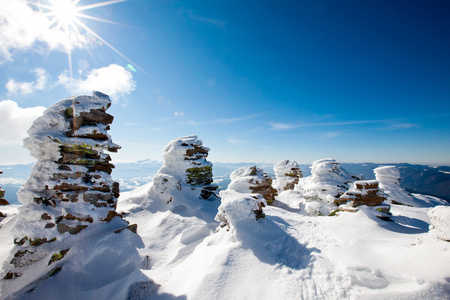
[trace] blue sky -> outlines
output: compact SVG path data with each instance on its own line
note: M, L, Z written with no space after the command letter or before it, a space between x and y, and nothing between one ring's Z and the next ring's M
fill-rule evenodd
M305 164L328 156L342 162L401 162L450 165L450 3L446 1L349 1L160 1L132 0L107 3L103 1L79 0L77 7L92 6L79 12L97 19L78 17L78 32L69 26L70 52L62 21L57 21L50 1L40 1L41 9L22 0L0 0L0 79L0 164L33 161L21 144L26 129L43 109L70 95L87 94L96 89L110 94L114 105L107 111L116 117L110 132L114 141L122 146L122 150L112 156L115 161L134 161L147 158L160 160L165 145L174 138L196 133L211 150L209 160L225 162L276 162L287 158Z

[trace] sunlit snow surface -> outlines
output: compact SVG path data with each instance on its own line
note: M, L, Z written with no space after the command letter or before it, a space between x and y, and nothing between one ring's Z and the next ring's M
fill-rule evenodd
M220 224L214 220L221 200L209 201L198 199L197 191L185 189L173 191L173 201L169 204L151 200L151 183L131 192L123 193L120 198L118 210L128 212L126 218L131 224L136 223L143 243L130 237L123 242L135 243L140 255L140 265L136 266L136 252L121 256L122 261L100 262L94 266L89 266L89 253L85 253L86 259L70 267L75 270L98 273L99 282L78 282L85 291L77 295L86 299L126 299L128 294L126 289L131 283L143 281L150 278L162 286L136 294L128 299L450 299L450 243L438 239L434 230L429 231L428 207L412 207L392 205L392 221L383 221L373 216L371 211L363 208L356 213L344 212L334 217L311 217L298 209L295 192L283 193L275 204L264 209L267 218L256 221L247 220L234 224L228 232L224 227L215 232ZM0 255L4 260L12 246L11 226L14 226L16 207L12 206L2 209L9 216L1 222L0 235ZM83 249L80 243L77 255L82 255L83 251L101 253L109 248L120 249L120 243L104 238L100 241L87 241ZM61 278L57 275L46 284L47 288L57 289L51 295L70 295L66 287L71 279L69 272L61 273ZM46 289L42 289L31 299L43 299ZM427 196L414 195L416 201L430 201ZM126 269L127 265L141 268L133 272Z

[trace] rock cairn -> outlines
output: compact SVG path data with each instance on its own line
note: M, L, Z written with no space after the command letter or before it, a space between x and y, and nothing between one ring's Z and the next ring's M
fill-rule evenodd
M277 184L276 185L278 191L281 192L287 190L293 190L295 186L303 176L302 172L298 163L294 161L285 160L281 161L274 165L274 170L276 177Z
M10 205L9 204L9 203L5 198L4 200L5 192L5 191L1 189L1 186L0 189L0 206ZM2 218L6 217L6 214L1 212L0 213L0 218ZM4 172L0 171L0 175L1 174Z
M220 192L221 202L215 220L220 222L218 229L225 227L228 231L232 227L237 228L241 222L258 220L265 217L263 210L267 203L261 194L255 194L243 193L228 189Z
M119 193L119 184L111 179L110 175L114 166L111 162L111 158L104 150L115 152L122 147L111 141L108 131L114 118L105 111L112 105L108 96L95 91L92 96L77 96L60 101L46 110L42 116L35 120L28 132L30 136L24 140L24 145L37 160L27 181L18 192L18 199L23 205L19 211L19 221L15 227L15 246L12 251L12 258L7 268L12 268L3 278L8 279L21 277L30 265L38 264L53 252L56 260L62 259L70 247L71 236L85 231L87 227L103 224L110 221L118 215L115 210ZM118 226L127 227L128 223L122 219ZM136 231L136 226L132 226L128 228ZM30 277L24 276L27 281Z
M401 179L399 169L395 166L385 166L374 169L376 180L378 180L380 184L380 188L384 190L387 195L388 200L386 201L392 204L411 206L413 206L414 202L413 196L404 189L401 185L400 181Z
M356 179L343 170L340 164L333 159L329 158L314 161L311 167L311 176L301 179L295 188L298 191L302 194L305 202L305 208L308 214L316 216L321 216L328 215L338 209L339 199L349 188L351 183Z
M391 218L390 205L384 203L387 198L383 190L379 188L379 182L375 180L367 180L363 181L355 181L353 189L349 190L342 195L337 203L346 203L338 208L342 211L356 212L359 206L365 205L369 207L374 210L376 216L382 218Z
M153 191L159 191L163 194L166 191L175 190L181 190L183 185L195 190L199 190L199 196L203 199L207 199L211 197L215 197L214 191L218 188L213 182L212 163L206 160L210 149L204 146L201 140L196 135L192 135L175 139L168 144L164 150L163 159L163 165L153 179ZM167 202L171 202L172 198L171 193L167 192Z
M277 190L272 187L272 179L261 169L254 166L249 167L242 167L238 169L231 173L230 177L231 181L228 187L229 190L233 190L242 193L253 193L262 195L267 202L267 204L272 204L277 194Z

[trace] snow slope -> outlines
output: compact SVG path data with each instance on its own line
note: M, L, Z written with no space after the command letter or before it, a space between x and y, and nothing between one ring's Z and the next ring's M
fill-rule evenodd
M392 223L375 218L370 210L364 208L356 213L345 212L336 217L312 217L303 212L294 210L279 202L264 209L265 219L246 220L228 231L224 228L214 231L218 224L213 219L220 201L193 201L192 205L184 205L174 210L155 204L158 209L151 209L151 203L144 211L135 206L138 201L149 200L142 193L128 192L119 203L119 209L129 210L128 221L138 224L138 233L142 236L145 246L140 255L148 256L148 270L142 271L161 286L154 299L366 299L448 299L450 294L450 244L438 239L434 232L427 232L430 220L427 214L429 208L420 208L392 205Z
M333 217L313 217L280 201L264 208L265 218L257 221L249 219L231 227L228 231L224 228L217 230L220 223L214 220L221 200L206 201L198 198L198 191L189 189L171 190L173 201L168 203L150 198L152 183L134 191L121 194L117 210L125 211L128 222L138 224L138 233L143 241L125 238L125 242L137 248L139 255L135 252L122 257L122 265L129 263L136 269L132 273L130 269L116 278L109 274L117 274L117 262L96 262L83 272L98 272L100 283L77 282L85 290L85 294L78 294L72 299L127 299L161 299L450 299L450 244L439 239L434 231L428 231L430 220L427 214L429 207L410 207L392 204L393 222L387 222L374 217L370 210L362 209L356 213L345 212ZM34 299L50 295L58 298L67 297L71 280L75 274L61 272L39 290ZM10 229L14 224L15 206L8 207L8 217L1 222L0 235L2 260L13 246ZM90 249L118 248L123 242L105 239L96 242L86 241ZM154 285L149 288L138 288L131 298L126 287L132 282L142 282L150 278L161 286ZM85 252L73 251L80 259ZM89 255L84 261L91 260Z

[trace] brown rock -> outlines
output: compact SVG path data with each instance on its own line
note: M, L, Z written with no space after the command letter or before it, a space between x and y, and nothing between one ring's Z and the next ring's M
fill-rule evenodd
M57 228L58 231L62 234L66 232L68 232L71 234L76 234L87 227L89 226L87 225L77 225L74 227L68 225L63 223L58 223Z
M60 185L55 185L53 189L59 191L57 190L66 191L84 191L88 190L88 187L83 186L76 184L70 184L66 182L64 182Z
M9 205L9 202L5 199L0 199L0 205L5 206L5 205Z
M355 181L355 188L344 193L335 203L340 204L348 202L351 207L355 207L363 205L372 206L376 206L380 205L387 199L383 191L378 188L378 182L374 180L367 181Z

